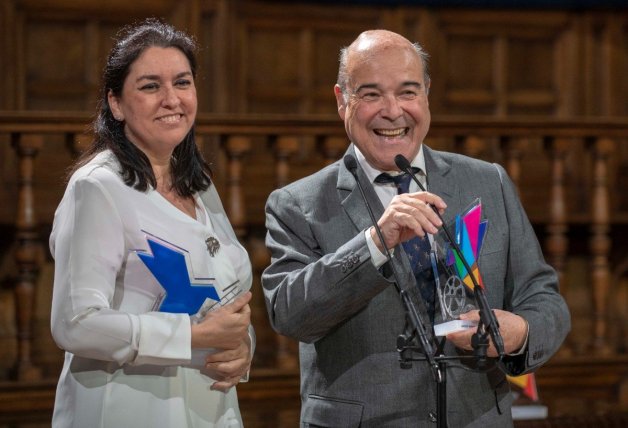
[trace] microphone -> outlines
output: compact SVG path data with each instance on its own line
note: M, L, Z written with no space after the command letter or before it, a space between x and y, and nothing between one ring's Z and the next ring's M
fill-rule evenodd
M489 305L483 289L479 284L455 240L451 236L437 208L432 204L430 204L431 209L435 212L442 223L442 227L448 242L452 247L462 262L472 281L474 286L474 295L478 304L481 322L478 326L478 334L485 337L484 326L487 326L492 339L500 359L505 355L503 339L499 331L499 324L495 315ZM413 180L423 192L427 190L425 188L416 177L412 170L410 162L401 154L397 154L394 160L397 167L402 171L410 175ZM472 344L477 348L479 357L484 358L487 344L480 338L474 336Z
M384 253L389 263L396 288L401 297L403 303L413 328L416 332L424 352L428 364L432 367L435 378L440 382L443 378L439 367L434 358L435 353L432 344L429 340L425 324L417 310L413 304L407 291L401 288L398 274L389 249L386 244L381 231L365 193L357 174L358 163L353 155L346 154L343 159L345 166L354 177L358 186L360 193L365 204L372 223L378 237L384 249Z

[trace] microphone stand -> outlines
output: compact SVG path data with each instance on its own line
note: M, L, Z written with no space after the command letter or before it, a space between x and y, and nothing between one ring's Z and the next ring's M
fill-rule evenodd
M357 160L351 155L346 155L343 160L347 168L355 179L362 197L365 202L371 221L379 239L384 249L385 254L391 269L395 286L400 296L412 329L417 335L427 362L437 383L442 382L444 375L439 365L434 358L435 353L432 344L428 338L426 323L422 320L420 315L411 300L407 290L405 290L401 287L398 274L390 252L386 244L381 231L366 197L363 187L357 176ZM402 334L398 339L398 351L403 354L404 349L399 347L399 345L406 346L405 335ZM402 361L406 358L402 356Z
M488 338L489 333L493 341L500 361L505 355L503 339L499 331L499 324L494 313L491 309L483 289L479 284L461 251L458 244L451 236L440 214L434 205L430 205L432 209L443 223L442 227L447 239L462 262L471 279L474 286L474 297L479 307L480 321L476 332L472 338L472 346L478 359L478 365L483 366L486 361L486 353L489 345ZM395 157L395 163L400 170L410 175L413 180L422 191L427 191L412 171L410 163L403 155L400 154Z

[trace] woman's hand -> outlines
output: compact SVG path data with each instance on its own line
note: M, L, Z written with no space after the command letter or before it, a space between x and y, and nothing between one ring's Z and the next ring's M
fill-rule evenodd
M248 331L250 320L251 311L248 304L251 299L251 292L249 291L237 297L233 302L218 309L207 313L205 317L200 323L192 325L191 330L192 335L191 342L192 348L217 348L223 350L235 350L241 347L243 340L249 340Z
M206 370L211 377L218 381L212 384L211 389L226 392L233 386L237 384L246 374L250 368L251 360L251 341L248 334L237 349L220 351L216 353L209 355L206 360Z

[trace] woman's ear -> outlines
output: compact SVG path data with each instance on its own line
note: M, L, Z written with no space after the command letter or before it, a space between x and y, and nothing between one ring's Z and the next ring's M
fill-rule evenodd
M124 114L123 114L119 104L118 99L113 93L110 89L107 96L107 99L108 103L113 115L114 119L118 121L124 121Z

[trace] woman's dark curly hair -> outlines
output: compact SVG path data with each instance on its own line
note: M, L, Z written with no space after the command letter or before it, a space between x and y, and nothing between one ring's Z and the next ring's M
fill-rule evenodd
M126 138L124 131L124 122L115 119L108 102L109 90L116 98L121 95L124 82L130 71L130 67L145 50L154 46L165 48L173 47L179 49L188 59L192 74L196 78L197 63L195 54L197 49L196 44L190 36L154 18L149 18L139 23L125 27L119 32L104 69L97 116L93 123L95 138L93 143L81 156L71 172L85 164L98 153L108 149L112 151L120 163L122 177L125 183L142 192L147 190L149 185L156 188L156 179L149 160L144 153ZM173 189L181 196L188 197L199 191L206 190L211 184L211 171L209 166L204 160L195 143L194 126L174 150L170 162Z

